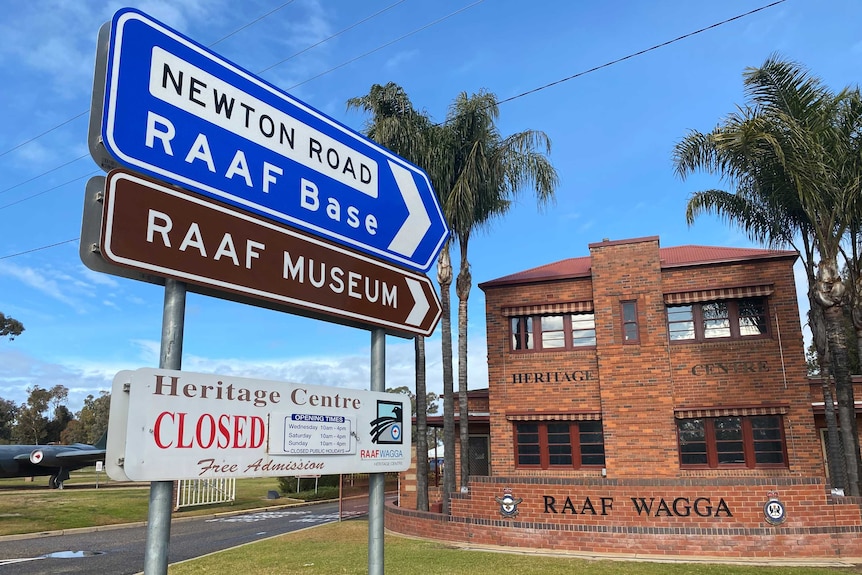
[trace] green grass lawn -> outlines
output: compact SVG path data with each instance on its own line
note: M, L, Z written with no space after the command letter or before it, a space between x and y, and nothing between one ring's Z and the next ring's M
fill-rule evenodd
M617 561L597 561L569 558L465 550L442 543L405 538L387 534L384 541L384 571L390 575L470 575L490 573L502 573L516 575L835 575L862 572L854 569L745 566ZM169 567L169 575L193 575L227 573L254 573L260 575L364 574L368 572L368 522L363 520L353 520L307 529Z
M71 473L71 479L65 483L66 489L54 490L47 488L47 477L38 477L33 481L22 478L0 480L0 535L28 533L144 521L147 517L149 494L149 483L122 484L109 480L104 473L96 474L94 467ZM277 480L273 478L241 479L237 481L236 500L231 504L209 505L180 510L174 513L175 518L288 504L295 501L284 497L277 500L266 499L268 490L277 490ZM99 489L95 489L98 478Z
M571 558L469 551L442 543L386 535L384 571L389 574L453 575L500 572L515 575L685 575L845 575L862 573L861 568L839 569L654 563L619 561L593 561ZM47 478L0 480L0 535L39 532L146 520L149 492L149 483L119 484L90 468L73 473L64 490L52 490L47 487ZM368 523L362 519L308 529L170 567L170 575L190 575L227 572L266 574L367 574ZM276 478L237 480L237 500L232 504L199 507L175 512L175 518L287 504L295 501L284 497L277 500L266 499L267 491L277 489ZM98 478L99 488L94 489Z

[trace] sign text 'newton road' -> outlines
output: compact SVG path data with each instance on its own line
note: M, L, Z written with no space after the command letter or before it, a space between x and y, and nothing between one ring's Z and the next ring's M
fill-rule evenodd
M411 460L410 403L407 395L244 378L162 369L139 369L119 372L113 380L106 461L108 475L117 480L154 481L226 477L249 477L391 472L407 470Z
M428 271L449 235L448 228L427 174L379 145L164 25L133 9L122 9L113 18L109 46L101 133L106 150L122 165L327 238L414 270Z
M113 264L134 268L146 272L274 303L291 312L363 328L379 327L394 335L431 335L441 314L441 307L432 283L424 274L403 269L331 242L205 199L126 171L114 170L107 175L100 249L103 258Z

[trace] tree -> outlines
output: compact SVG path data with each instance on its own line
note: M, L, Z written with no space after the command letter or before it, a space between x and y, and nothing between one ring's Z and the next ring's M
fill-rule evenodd
M19 407L11 400L7 400L0 398L0 442L7 444L11 442L13 435L13 428L17 415Z
M45 441L48 443L62 443L62 433L74 419L74 414L64 405L58 405L53 411L53 416L48 422L46 429L46 436Z
M417 394L415 399L416 431L416 446L417 460L421 459L423 462L422 466L417 463L417 498L416 509L422 511L429 511L428 484L429 467L427 463L428 444L427 437L428 430L427 421L427 414L429 407L428 394ZM414 349L416 381L416 390L427 390L426 369L425 344L425 338L417 335L414 339Z
M450 241L447 240L438 258L437 276L441 297L441 347L443 398L443 436L444 452L442 493L443 501L443 512L448 515L450 507L449 495L455 491L455 430L454 407L454 389L451 316L451 294L452 272L450 253Z
M109 419L111 395L106 391L101 391L99 397L88 395L84 400L84 405L77 415L77 419L81 422L82 436L77 441L90 444L94 444L107 432Z
M347 103L348 109L358 109L370 114L364 132L370 138L417 165L424 166L436 189L442 176L433 169L442 165L433 161L436 146L432 144L440 131L424 113L416 111L403 89L392 82L385 85L373 84L367 95L349 99ZM417 507L421 510L428 510L427 478L428 474L427 457L417 457ZM416 397L426 398L426 387L424 351L424 338L416 337ZM424 438L427 425L424 408L417 416L417 437ZM452 381L451 374L451 337L449 343L449 375L448 384L451 398ZM448 315L448 308L443 308L444 323ZM447 385L447 380L444 374L444 393Z
M60 436L60 443L67 445L78 443L87 443L82 438L84 434L80 420L76 419L71 419L61 433Z
M14 338L20 335L25 329L22 323L14 318L5 316L1 311L0 313L0 337L8 336L10 340L14 340Z
M428 492L428 463L427 458L429 438L437 436L427 428L427 415L436 413L438 409L438 395L428 391L424 396L413 394L407 386L401 386L396 388L388 388L386 392L406 394L410 399L412 416L416 418L416 424L413 428L413 442L416 448L417 460L417 510L428 511L429 507ZM424 338L419 336L414 339L417 387L425 387L425 361Z
M550 140L543 131L527 130L503 138L496 127L499 111L495 94L483 91L472 95L460 93L450 107L445 124L446 136L442 140L444 147L440 155L452 162L445 171L450 177L440 192L443 199L443 210L459 248L460 258L456 286L458 302L458 388L460 423L460 487L467 488L469 478L468 374L467 369L468 348L467 328L468 300L472 284L468 253L469 241L476 231L488 225L491 220L506 213L516 195L526 188L532 188L541 207L553 200L558 180L556 172L547 157L551 147ZM451 265L449 258L440 257L440 266ZM451 269L437 275L451 279ZM454 445L446 445L445 452L454 451Z
M434 392L427 392L423 401L418 396L412 392L408 386L400 386L393 388L387 388L386 393L397 393L407 395L411 403L411 413L413 417L417 417L423 404L425 405L425 411L426 415L431 415L436 414L439 408L437 402L439 398ZM414 442L416 438L414 434Z
M734 194L712 189L691 195L686 213L689 224L701 212L714 212L745 229L752 239L773 246L801 246L800 252L809 282L809 321L824 383L823 390L829 436L829 463L838 463L843 452L843 465L830 470L834 487L845 476L851 495L859 495L859 448L852 389L848 368L847 344L843 324L843 308L847 303L847 292L839 274L838 258L859 194L858 132L862 126L862 112L857 89L834 94L798 64L782 61L773 55L759 68L746 69L743 82L749 102L709 133L690 132L674 149L676 172L683 177L699 168L720 175L737 188ZM836 423L828 375L834 374L840 424ZM839 430L843 449L837 446Z
M12 430L12 437L15 442L25 444L41 444L60 441L62 432L73 418L69 409L63 404L68 396L68 388L62 385L56 385L48 390L37 385L27 389L28 395L27 401L18 408L15 424ZM47 417L50 411L51 418Z
M552 200L558 176L545 155L550 152L550 141L543 132L527 130L502 139L495 125L499 112L495 96L484 91L469 97L465 92L456 97L443 124L433 124L425 114L416 112L401 88L391 83L384 86L374 85L367 96L351 99L347 104L374 114L365 131L370 137L424 168L428 173L436 190L451 230L460 250L460 261L456 289L459 300L458 313L458 365L461 459L461 486L466 488L469 478L469 436L467 396L467 304L472 283L468 253L469 240L473 233L484 226L494 217L506 212L515 194L531 183L541 204ZM442 309L441 338L443 371L444 465L443 483L444 505L448 505L448 496L455 488L454 389L451 320L451 286L453 277L449 241L438 257L437 275Z
M37 386L27 389L28 395L27 401L19 407L18 414L13 431L13 440L18 443L25 444L41 444L46 441L47 433L48 419L45 414L49 408L51 397L50 391Z

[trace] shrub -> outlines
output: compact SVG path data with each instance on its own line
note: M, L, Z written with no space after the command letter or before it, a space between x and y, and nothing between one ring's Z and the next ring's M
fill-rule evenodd
M297 484L299 481L299 488L300 492L306 490L314 492L315 478L304 477L300 478L296 477L280 477L277 479L280 492L287 496L296 497L297 493ZM334 487L337 496L340 475L326 475L320 476L317 480L318 491L324 487Z

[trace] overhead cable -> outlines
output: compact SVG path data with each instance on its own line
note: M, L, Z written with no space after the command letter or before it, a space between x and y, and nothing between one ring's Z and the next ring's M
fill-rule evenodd
M647 53L672 44L704 32L786 2L786 0L776 0L776 1L692 32L614 60L592 68L544 85L498 101L498 105L535 93L562 83ZM305 81L307 82L341 67L426 28L455 14L479 3L484 0L480 0L458 11L420 28L365 54L364 54ZM77 240L78 238L0 257L0 260L17 256ZM2 209L42 194L87 176L83 176L70 181L25 199L0 207ZM293 86L292 88L306 83L302 82Z

